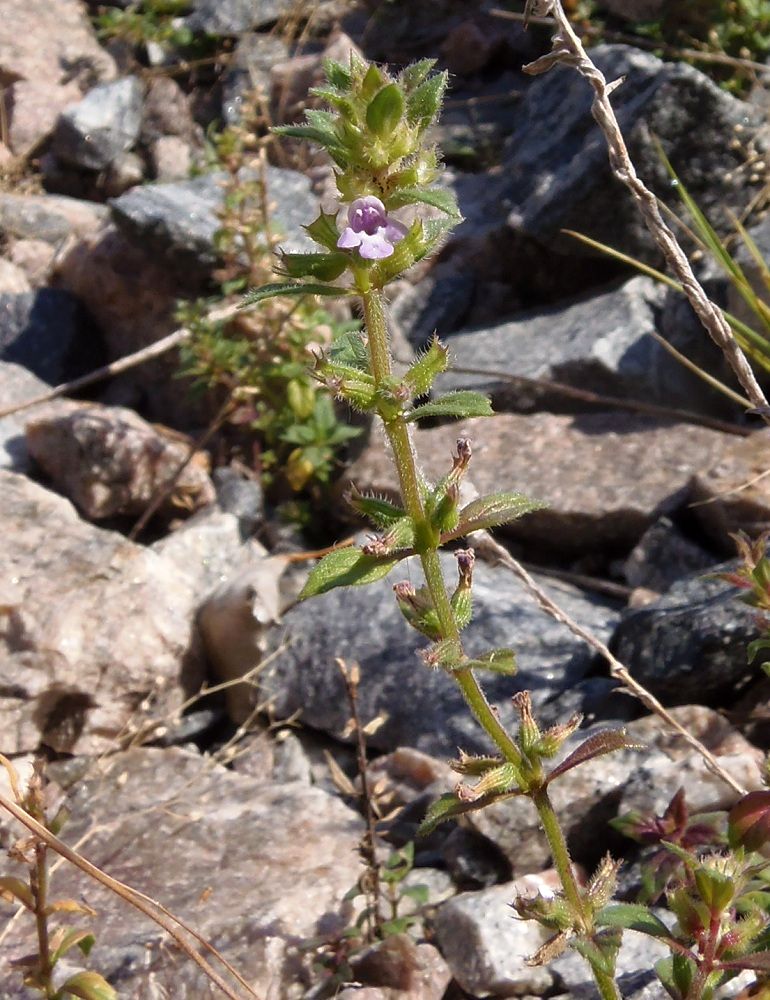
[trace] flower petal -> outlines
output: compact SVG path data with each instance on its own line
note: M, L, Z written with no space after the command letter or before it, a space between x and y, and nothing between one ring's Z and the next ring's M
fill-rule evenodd
M350 227L346 227L341 234L337 242L337 247L343 249L352 249L360 246L366 235L355 231Z
M373 236L365 233L361 233L361 243L359 249L360 256L365 259L372 260L384 259L392 255L394 250L393 245L385 237L384 232L384 228L380 228Z

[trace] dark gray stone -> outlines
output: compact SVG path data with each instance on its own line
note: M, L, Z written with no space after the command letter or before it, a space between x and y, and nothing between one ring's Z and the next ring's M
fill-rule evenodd
M55 195L31 196L0 192L0 230L18 239L38 239L53 245L59 244L72 234L81 235L86 231L97 226L100 220L106 217L109 211L106 206Z
M186 181L149 184L137 187L111 202L114 217L119 227L150 253L161 257L190 276L191 271L206 276L216 264L218 257L215 247L215 236L222 223L216 214L223 201L223 187L227 174L218 171ZM287 234L283 246L288 250L308 250L312 246L309 238L304 236L301 226L310 223L318 213L317 200L312 196L308 179L296 171L270 167L268 173L269 201L276 205L271 220L274 230Z
M471 235L503 228L505 219L514 233L572 257L595 252L584 249L559 231L564 228L576 230L647 260L659 258L631 196L611 177L605 141L590 112L592 89L572 68L559 67L536 79L527 90L518 110L517 126L508 140L508 154L498 175L472 185L472 199L463 184L457 185L461 209L467 221L457 233ZM682 64L667 64L648 53L617 44L594 47L590 54L608 80L624 79L611 98L639 174L668 204L680 205L651 139L656 136L693 197L720 231L733 231L729 211L740 211L748 199L744 172L736 171L743 156L730 146L738 126L747 140L760 119L755 109L721 90L701 72Z
M195 0L193 12L184 19L184 23L193 31L219 37L237 35L244 32L265 27L275 22L282 16L289 13L293 4L293 0Z
M104 361L103 346L92 322L80 302L71 294L63 290L44 288L37 291L12 295L0 295L0 360L20 364L46 382L53 385L66 381L99 367Z
M630 587L643 587L654 591L663 592L683 577L696 572L704 572L715 563L715 557L686 536L666 517L662 517L646 531L626 560L624 566L624 574Z
M439 389L475 388L490 394L497 410L525 411L544 407L572 412L586 409L586 402L531 382L506 379L505 375L558 382L581 390L712 415L735 410L722 396L677 361L651 335L660 323L661 310L667 297L665 288L646 277L635 277L618 288L564 305L528 313L495 327L464 330L449 337L453 369L438 382ZM699 335L690 327L698 358L706 347L712 369L722 374L719 351L708 352L710 341L701 327ZM463 373L462 367L487 369L493 374L482 376ZM673 302L665 333L671 334L676 306ZM691 357L688 346L679 335L680 348Z
M218 504L223 511L236 517L242 538L247 538L254 534L258 526L264 518L264 499L262 487L257 478L247 478L241 475L233 467L220 467L213 472L212 477L216 490Z
M366 587L337 590L294 607L284 617L285 629L275 631L270 642L275 648L288 638L289 644L262 678L261 698L270 697L279 716L286 717L298 711L306 724L341 737L350 713L335 657L361 663L360 717L367 719L384 712L388 720L368 739L372 747L388 750L407 745L440 756L454 755L458 746L468 750L489 750L485 736L471 715L452 679L444 672L427 669L417 652L428 645L427 639L409 628L398 610L391 589L395 582L410 578L415 582L421 573L415 560L408 560L380 582ZM563 717L561 696L587 676L593 663L589 648L538 608L511 573L477 563L474 578L475 615L467 634L466 647L471 654L502 646L515 648L520 672L513 678L481 674L483 686L506 724L515 723L510 698L516 690L530 689L539 719L548 722ZM617 613L608 602L581 593L573 587L549 580L545 585L568 612L599 635L608 635ZM441 556L448 580L456 578L456 562L449 553Z
M739 600L740 591L726 582L696 573L675 584L668 593L652 604L625 614L613 637L612 649L637 680L668 706L692 703L727 706L737 687L758 676L758 668L749 666L746 646L759 636L755 610Z
M53 138L52 149L59 160L71 166L93 170L103 170L121 153L131 149L138 137L141 128L143 89L141 82L135 77L127 77L96 86L77 104L65 110L59 117Z

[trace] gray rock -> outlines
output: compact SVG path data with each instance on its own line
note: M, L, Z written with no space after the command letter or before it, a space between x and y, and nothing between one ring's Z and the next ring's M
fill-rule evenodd
M288 646L260 676L262 699L269 698L279 716L286 717L297 711L305 723L341 738L350 713L335 657L361 663L359 702L361 717L367 720L383 712L387 721L368 739L372 747L385 750L407 745L436 755L453 755L459 745L467 750L488 749L486 738L471 716L453 680L442 671L431 671L421 662L418 652L428 641L408 627L397 608L391 590L393 583L420 575L414 559L401 565L382 581L366 587L337 590L294 607L284 617L285 629L271 633L272 649L288 640ZM538 717L548 721L563 717L563 693L579 684L591 668L591 653L563 627L538 609L511 574L477 563L474 578L475 616L466 638L470 653L511 645L517 652L519 672L515 677L482 677L484 687L506 724L514 723L510 695L525 688L531 690ZM546 585L573 617L601 635L606 635L616 615L612 607L569 586L550 582ZM448 579L456 577L455 559L447 553L442 559Z
M175 711L202 679L203 657L194 624L195 596L193 585L177 564L132 543L119 534L100 530L80 520L70 503L20 475L0 471L0 509L4 540L0 553L0 579L4 584L0 615L0 719L7 754L32 751L42 743L61 753L97 753L115 748L115 740Z
M347 924L342 899L362 871L356 848L364 827L360 817L335 797L302 783L276 784L233 773L209 759L181 750L136 749L109 757L98 766L52 770L52 776L72 787L68 798L72 813L63 836L74 846L86 832L88 859L162 903L214 944L260 995L300 996L310 984L298 944L340 930ZM166 934L146 917L69 866L56 875L56 894L85 901L99 910L98 933L92 960L124 1000L138 1000L167 995L179 1000L212 1000L223 995L192 962L172 948ZM3 961L34 949L33 922L21 919L2 941ZM20 989L3 995L9 998L23 995ZM99 816L98 830L93 829L93 816Z
M610 175L605 142L590 113L591 88L573 69L557 68L534 80L518 108L518 125L508 140L508 153L499 174L472 188L475 202L469 202L462 184L458 188L461 209L468 222L458 230L459 236L501 231L505 219L515 234L574 258L585 252L559 230L574 229L647 261L660 258L631 198ZM729 211L739 211L749 198L741 174L734 169L741 163L741 154L730 147L737 125L749 136L760 119L752 107L726 94L700 72L683 64L665 64L650 53L619 45L601 45L590 53L608 80L624 79L613 95L613 104L638 172L667 203L679 204L650 137L655 134L693 197L721 232L733 231Z
M43 380L53 385L61 383L97 368L103 361L103 349L99 335L85 310L75 296L62 289L44 288L36 291L15 295L0 295L0 360L22 365Z
M518 920L511 904L520 889L516 883L508 883L472 893L463 893L439 907L436 917L436 935L438 943L449 964L455 979L466 992L478 997L491 995L501 997L534 995L541 996L553 988L555 980L548 967L530 967L526 962L542 945L549 935L536 922Z
M704 572L715 563L715 557L685 536L668 518L664 517L657 521L645 532L624 563L624 575L629 585L634 588L642 587L660 593L664 592L676 581L687 575L697 571Z
M141 142L147 146L162 137L176 136L188 142L192 141L197 131L188 96L173 78L161 75L152 77L148 85L143 107L141 130Z
M183 21L191 30L217 37L237 35L248 31L265 27L275 22L282 16L289 13L292 7L292 0L195 0L192 12Z
M695 702L725 706L738 687L757 675L757 668L748 665L746 646L760 635L754 610L738 600L740 592L726 582L697 574L676 583L667 594L648 606L625 614L613 637L612 649L636 679L667 705Z
M634 931L625 931L617 960L616 979L622 996L628 1000L663 1000L669 996L658 979L653 968L655 962L670 955L669 951L661 941ZM598 995L597 987L585 960L574 951L568 951L548 965L549 970L563 985L569 997L578 1000L594 1000ZM665 911L657 910L656 915L670 925L670 919Z
M22 239L35 239L58 245L70 235L82 238L94 232L108 215L109 210L106 206L58 195L23 195L8 193L0 193L0 227L10 236Z
M415 285L407 284L390 305L390 320L400 334L416 348L422 348L436 332L442 338L461 328L472 302L476 283L472 274L457 271L450 265L438 264ZM460 347L461 335L452 337L453 358L456 365L460 363L455 354L455 346Z
M2 257L0 260L0 295L10 294L13 295L31 292L31 285L24 271L9 259Z
M285 41L272 34L264 34L254 33L245 35L239 39L222 82L222 111L225 122L232 124L240 121L244 95L250 92L259 91L265 98L269 98L271 87L270 71L273 65L285 61L288 57L289 51Z
M192 270L203 276L208 275L218 261L213 238L221 224L216 212L222 203L225 173L213 173L182 182L148 184L135 188L111 202L114 217L119 226L150 253L156 255L188 273ZM294 171L270 167L268 173L269 200L276 206L271 222L276 230L288 234L283 246L288 250L309 249L310 239L303 236L301 226L312 221L318 213L318 206L310 190L310 183L304 175Z
M53 138L53 150L58 159L68 165L91 170L101 170L109 166L119 154L132 148L139 135L142 117L143 86L137 77L126 77L116 81L95 86L81 101L61 114Z
M436 389L474 388L489 393L497 410L527 410L537 406L580 411L587 403L526 381L520 382L500 376L521 376L525 379L544 379L603 394L711 414L726 407L720 395L678 362L649 334L656 331L659 313L666 296L665 289L648 278L638 276L616 289L563 305L538 311L487 329L465 330L448 338L454 368L440 379ZM487 369L493 374L485 376L465 374L463 368ZM419 333L426 332L422 316L415 325ZM708 339L702 329L699 340ZM429 303L423 313L430 315Z
M217 493L217 501L222 510L235 516L243 539L251 537L264 518L264 499L262 487L257 477L245 477L232 467L221 467L213 471L212 477Z
M30 463L24 432L25 422L28 418L28 413L21 412L0 418L0 469L24 473L28 470ZM22 366L9 362L0 361L0 410L36 397L49 390L50 386Z

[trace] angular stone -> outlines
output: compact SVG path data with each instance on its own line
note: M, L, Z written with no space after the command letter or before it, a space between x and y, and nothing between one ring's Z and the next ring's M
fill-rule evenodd
M189 144L198 132L193 116L189 98L173 78L166 76L153 76L149 82L144 101L141 128L141 142L148 146L159 138L177 136Z
M83 88L92 85L94 80L113 79L117 71L113 60L99 45L82 5L76 0L5 0L0 21L0 78L3 82L9 117L9 137L12 150L18 155L28 154L49 134L55 123L57 114L66 104L79 99Z
M437 390L471 388L490 393L496 410L529 410L533 408L586 409L586 402L526 381L542 379L601 394L713 415L726 408L721 396L677 361L650 335L657 331L658 315L667 294L664 288L647 277L636 277L615 290L579 300L571 304L541 310L490 328L463 331L447 337L453 368L437 382ZM491 374L484 376L464 373L463 368L487 369ZM524 377L521 383L504 375Z
M136 749L110 756L97 767L78 766L53 775L72 787L69 802L72 812L62 836L73 846L88 832L84 851L90 860L167 907L215 945L261 996L300 996L310 984L297 944L341 931L349 918L341 900L362 872L356 848L364 828L360 817L337 798L303 783L273 784L236 774L206 758L183 750ZM98 911L98 936L92 960L124 1000L141 1000L166 994L177 1000L215 1000L223 995L156 924L68 865L55 876L56 894L84 900ZM2 960L29 952L34 946L32 921L17 921L2 945Z
M415 432L415 442L426 476L434 482L449 470L458 437L470 437L474 452L467 477L481 494L504 490L519 492L545 502L546 509L528 514L500 530L530 546L565 557L600 550L633 546L657 514L675 509L689 499L688 487L692 474L715 463L736 442L733 436L692 424L674 424L619 411L591 413L573 417L548 413L525 415L498 414L491 418L478 418ZM347 471L341 488L353 482L362 490L394 496L397 483L381 437L373 438L360 458Z
M160 137L151 144L149 152L153 175L159 182L170 182L181 181L189 176L193 160L191 148L185 140L174 135Z
M31 286L23 270L16 265L10 260L6 258L0 258L0 295L13 295L25 293L31 291Z
M612 648L634 677L666 705L694 702L728 707L737 690L759 674L758 668L748 665L746 646L760 635L755 611L739 600L740 591L726 582L698 573L675 583L668 592L652 604L625 614L613 637ZM727 564L713 569L734 569L733 565Z
M23 365L40 378L53 385L61 383L90 371L99 366L103 360L101 343L92 321L79 301L67 291L60 289L44 288L36 291L13 295L0 295L0 359Z
M554 978L548 968L528 966L527 961L542 945L549 936L536 922L518 920L511 904L519 891L518 883L514 882L471 893L464 893L441 905L436 916L436 934L438 943L449 964L455 979L466 992L474 996L509 996L544 995L554 984Z
M251 92L260 92L264 98L269 97L271 89L271 79L270 72L273 65L283 62L288 58L288 47L282 39L272 34L249 33L242 36L235 47L222 82L223 93L222 100L222 110L224 119L229 125L241 121L244 96Z
M124 77L119 80L95 86L78 104L72 106L60 115L53 139L53 151L61 162L72 166L98 171L106 168L122 153L131 149L138 138L142 120L143 86L137 77Z
M770 527L770 429L764 428L741 440L737 440L730 449L725 451L711 468L705 468L696 473L692 482L692 504L694 513L706 533L723 552L731 553L735 551L730 535L741 531L754 538Z
M22 195L2 192L0 196L0 227L8 234L18 239L36 239L57 246L69 236L85 238L93 234L99 227L110 211L106 206L57 195Z
M407 745L438 756L453 756L458 746L470 751L488 751L487 741L469 711L454 681L445 672L429 670L420 660L419 651L428 645L427 640L406 625L391 593L393 583L409 578L416 584L421 572L414 559L400 565L381 581L364 587L335 590L290 609L283 618L285 628L270 632L270 649L276 649L290 635L292 641L259 676L262 700L269 698L278 716L287 717L296 712L309 725L341 738L350 714L336 657L360 663L359 711L365 720L384 713L387 721L367 740L373 748L388 750ZM475 617L467 632L466 648L473 656L491 648L511 646L516 650L519 669L516 677L481 675L482 684L505 724L513 724L514 714L510 699L515 690L530 689L540 719L551 720L563 717L566 691L595 710L589 681L584 691L581 683L590 671L592 657L587 647L539 609L511 574L477 562L474 577ZM616 615L611 605L565 584L549 582L545 585L576 620L600 635L606 635ZM456 562L450 554L441 556L447 580L456 579Z
M193 12L184 19L184 23L193 31L219 37L235 36L248 31L266 27L291 11L292 0L194 0Z
M623 571L627 582L633 588L642 588L659 593L665 592L677 580L696 571L704 571L715 564L715 557L686 536L668 518L663 517L650 526L645 532L624 563Z
M427 943L418 944L406 933L390 935L383 941L373 946L354 959L352 967L356 979L371 986L379 987L388 992L397 990L396 996L407 996L412 1000L441 1000L452 976L449 966L435 947Z
M175 485L158 510L159 515L166 518L213 503L215 492L207 471L208 460L200 451L179 471L190 454L190 443L169 430L163 433L126 408L92 405L79 408L66 415L34 417L25 425L29 452L58 490L68 497L86 517L94 520L142 515L150 503L174 480Z
M4 597L0 621L0 710L3 714L6 752L12 754L33 750L40 742L62 753L96 753L114 749L116 739L177 710L186 696L200 684L204 664L194 625L194 590L176 564L111 532L103 531L81 521L70 503L22 476L0 471L0 490L4 543L0 550L0 578L8 581L10 592Z
M11 245L9 251L10 260L22 273L29 286L38 288L47 284L56 255L55 249L48 243L39 239L17 239Z
M198 276L208 275L218 260L213 238L221 225L217 212L222 203L224 173L213 173L186 181L143 185L132 190L111 202L115 219L120 226L149 253L156 254L188 273L193 268ZM318 207L311 194L309 180L298 172L270 167L267 175L270 202L276 205L272 220L273 229L288 234L283 246L290 250L308 249L310 239L301 235L301 226L310 222L317 215Z
M0 469L24 473L29 469L30 461L24 429L29 416L29 412L21 412L0 418ZM4 409L39 396L51 389L49 385L20 365L9 362L0 361L0 409Z

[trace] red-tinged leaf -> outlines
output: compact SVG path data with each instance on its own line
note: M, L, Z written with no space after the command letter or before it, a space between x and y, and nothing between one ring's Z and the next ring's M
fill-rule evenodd
M99 973L91 971L83 971L73 976L64 983L60 992L64 994L70 994L83 1000L117 1000L118 996L116 992Z
M763 951L747 955L737 958L724 960L718 963L718 967L727 970L738 970L747 969L764 972L770 972L770 951Z
M641 749L642 745L628 737L624 728L601 731L589 737L552 770L546 780L548 784L574 767L605 754L624 749Z
M749 793L741 798L731 809L728 818L728 834L730 846L734 848L740 846L749 851L758 851L770 838L770 790L758 790Z
M30 888L21 879L10 876L2 876L0 879L0 897L10 901L15 900L21 903L29 909L34 911L34 903Z

